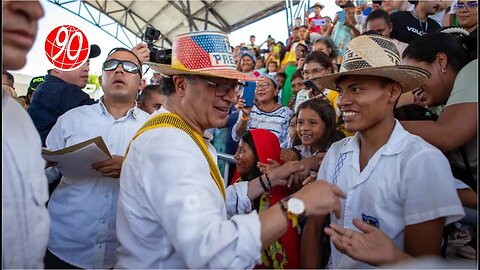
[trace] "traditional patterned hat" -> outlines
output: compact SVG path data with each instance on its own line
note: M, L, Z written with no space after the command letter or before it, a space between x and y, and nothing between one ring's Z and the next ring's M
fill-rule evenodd
M334 73L317 79L325 88L336 89L335 83L341 76L352 75L368 75L388 78L400 83L403 87L403 92L409 92L421 86L429 77L430 73L424 69L412 66L400 65L400 58L398 50L392 39L378 35L362 35L351 40L347 47L341 67L338 73Z
M160 64L149 62L144 63L150 66L155 70L163 74L168 76L184 74L202 75L247 81L258 81L256 77L237 71L235 62L227 35L221 32L207 31L201 31L182 34L175 37L172 46L172 61L171 65Z

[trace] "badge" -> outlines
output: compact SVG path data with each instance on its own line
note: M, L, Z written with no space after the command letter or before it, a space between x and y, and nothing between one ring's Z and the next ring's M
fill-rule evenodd
M377 218L370 216L366 215L362 213L362 221L377 228L379 228L379 222Z

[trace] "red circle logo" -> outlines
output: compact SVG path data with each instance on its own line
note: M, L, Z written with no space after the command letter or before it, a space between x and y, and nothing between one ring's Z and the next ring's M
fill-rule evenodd
M47 37L45 44L45 52L48 59L55 67L61 70L70 71L78 68L84 64L88 59L90 48L88 41L85 35L81 30L74 26L68 25L62 25L52 30Z

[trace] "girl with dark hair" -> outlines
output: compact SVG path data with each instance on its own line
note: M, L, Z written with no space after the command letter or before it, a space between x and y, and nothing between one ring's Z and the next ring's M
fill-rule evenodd
M335 111L327 99L315 98L304 102L297 108L297 119L296 132L301 144L294 146L290 149L282 150L281 158L285 162L305 159L308 158L316 158L321 152L326 152L332 143L339 140L344 137L343 135L337 128ZM314 169L318 169L321 160L314 160L316 165Z
M258 178L262 181L261 176L262 174L257 166L258 162L266 163L268 158L280 163L280 146L277 137L270 131L263 129L254 129L245 133L240 142L235 158L237 161L237 169L240 176L236 182L241 181L250 181ZM299 236L296 228L289 228L286 233L271 245L264 249L262 253L262 264L257 266L257 268L292 269L300 268L299 259ZM284 186L277 186L277 183L272 182L272 186L270 190L262 194L260 198L253 201L254 208L260 213L290 195L294 191Z
M335 68L333 72L337 72L337 68L336 64L337 64L338 51L330 37L326 36L321 36L313 43L312 47L312 51L321 51L328 55L332 62Z

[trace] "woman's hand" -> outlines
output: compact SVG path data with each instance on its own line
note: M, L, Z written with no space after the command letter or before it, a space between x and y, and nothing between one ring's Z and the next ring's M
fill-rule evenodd
M235 106L237 110L237 111L241 111L243 116L248 117L249 117L251 112L253 108L253 106L251 107L246 107L246 101L244 99L240 98L239 97L237 104Z

